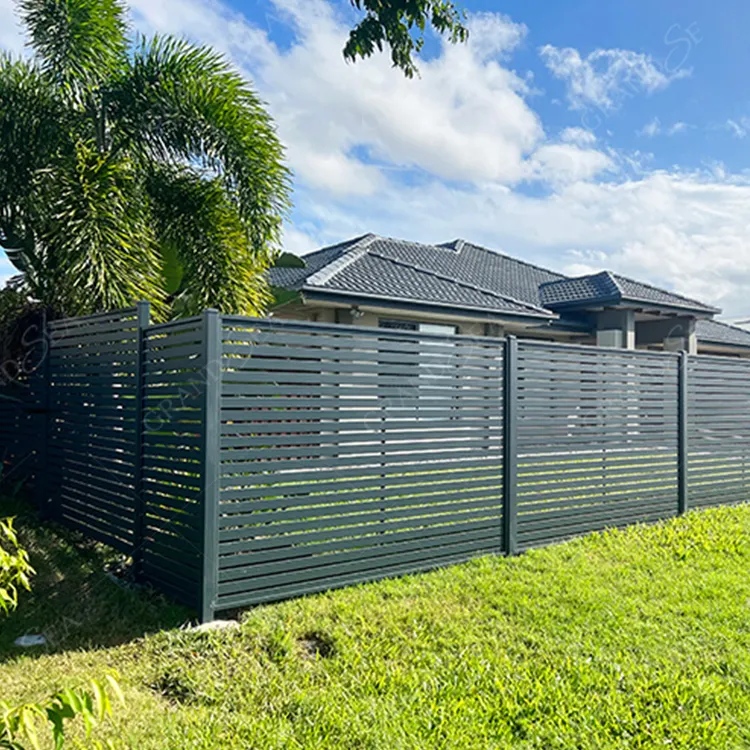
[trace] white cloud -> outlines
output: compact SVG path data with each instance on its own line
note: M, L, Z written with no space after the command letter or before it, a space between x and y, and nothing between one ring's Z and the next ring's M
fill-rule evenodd
M316 237L317 232L314 227L307 227L309 233L300 230L292 226L284 226L283 245L285 251L292 253L298 256L303 256L318 249L325 244L325 240L320 237Z
M596 135L591 131L581 127L568 127L561 132L559 137L562 142L571 143L583 146L589 146L594 144L597 139Z
M220 45L250 74L271 106L294 168L305 183L334 192L369 194L384 188L380 170L351 155L353 148L365 148L374 159L398 168L415 167L447 180L494 180L511 184L524 178L529 170L524 161L545 135L538 117L525 101L526 82L497 61L511 52L526 33L526 28L494 13L472 16L470 44L455 46L447 44L438 58L420 64L421 79L410 81L391 67L388 56L380 55L353 65L344 64L341 53L348 27L337 19L331 7L321 0L277 2L278 23L289 21L296 33L296 40L289 49L278 49L266 36L240 19L217 3L188 2L186 7L174 0L134 0L138 24L186 35Z
M301 197L308 220L326 230L320 235L321 245L368 231L427 242L443 241L459 236L566 273L586 273L606 268L722 306L729 317L750 314L747 291L750 287L750 184L738 178L719 183L711 175L652 172L640 179L605 183L582 181L568 184L545 196L528 196L502 186L486 185L463 189L434 182L418 187L403 187L388 195L378 195L362 206L356 201L336 203L307 194Z
M651 138L660 135L665 135L670 137L684 132L688 130L690 126L686 122L678 121L667 127L663 127L659 117L655 117L648 122L640 129L636 133L637 135Z
M609 112L619 108L624 101L638 94L644 93L649 94L665 88L674 80L691 75L688 70L682 69L672 73L664 72L661 65L649 55L621 49L598 49L583 58L575 48L560 48L545 44L539 51L544 62L554 76L566 83L568 100L572 109L595 107L605 112Z
M657 116L643 126L638 132L637 130L637 135L648 137L653 137L657 135L661 132L661 122Z
M745 138L750 130L750 117L743 117L736 119L728 119L724 125L724 129L728 130L733 136L739 139Z
M17 274L17 272L9 261L5 255L4 251L0 250L0 289L2 289L11 277Z
M556 185L590 179L603 172L613 170L615 165L608 155L594 149L582 148L569 143L543 145L536 151L531 160L532 174L541 180Z

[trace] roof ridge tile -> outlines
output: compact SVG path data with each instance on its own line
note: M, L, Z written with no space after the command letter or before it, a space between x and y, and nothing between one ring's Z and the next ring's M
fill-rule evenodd
M634 279L625 275L612 272L608 272L616 279L622 279L627 282L648 288L661 293L665 293L688 302L696 304L702 307L719 311L719 309L695 299L682 294L660 288L653 284ZM621 288L621 286L618 281L618 288Z
M459 286L470 289L489 295L498 299L509 301L527 308L533 310L550 314L551 317L557 317L556 314L547 309L496 291L450 276L435 271L407 261L392 258L374 251L370 251L372 255L388 262L410 268L421 273L435 277L445 281L449 281Z
M305 279L305 285L320 286L328 282L339 272L354 262L368 251L368 249L373 242L378 239L377 235L370 233L361 237L357 240L339 257L325 265L319 270Z

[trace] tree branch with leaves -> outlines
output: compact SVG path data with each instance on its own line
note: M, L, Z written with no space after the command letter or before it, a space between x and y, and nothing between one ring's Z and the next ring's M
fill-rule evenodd
M376 49L382 52L386 46L390 49L393 66L399 68L409 79L419 72L413 58L422 50L424 43L424 33L428 25L452 43L465 42L468 38L464 11L448 0L349 0L357 10L365 12L365 16L351 32L343 51L344 57L352 62L373 55Z

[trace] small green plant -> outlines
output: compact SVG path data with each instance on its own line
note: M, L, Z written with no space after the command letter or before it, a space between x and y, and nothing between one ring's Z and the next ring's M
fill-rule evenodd
M103 681L91 680L86 688L63 689L44 702L15 705L0 700L0 750L39 750L39 722L50 732L56 750L60 750L64 745L66 723L79 717L84 724L87 741L91 741L89 746L96 749L113 748L111 741L105 744L91 740L91 731L108 716L112 715L111 693L123 702L122 692L114 676L108 674ZM19 589L30 590L30 578L35 572L30 564L28 553L20 546L12 518L0 519L0 614L7 614L17 607Z
M13 524L14 518L0 519L0 613L6 613L13 609L17 606L19 589L30 590L30 577L35 572L30 564L27 552L19 545L17 535Z
M84 725L86 737L89 747L101 750L114 747L110 740L104 743L91 739L92 730L107 717L113 715L110 693L124 703L122 693L114 676L108 674L104 681L91 680L87 687L61 690L44 703L30 703L16 706L0 701L0 748L7 750L40 750L39 723L43 722L44 728L50 730L55 749L60 750L64 745L66 723L80 717Z

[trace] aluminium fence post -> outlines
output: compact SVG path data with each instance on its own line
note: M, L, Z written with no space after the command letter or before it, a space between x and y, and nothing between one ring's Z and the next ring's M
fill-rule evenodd
M143 479L144 447L143 442L145 414L144 393L146 385L145 380L145 348L146 332L150 324L150 303L146 301L139 301L136 305L136 355L135 378L135 418L134 453L134 505L135 515L133 539L133 557L136 577L141 577L145 537L145 504L143 494Z
M678 362L678 512L678 516L686 513L688 509L688 360L688 355L687 351L680 351Z
M214 617L218 593L220 468L220 430L221 420L220 411L222 358L222 317L216 309L208 309L203 314L203 332L205 383L202 413L203 437L201 471L201 495L203 532L202 549L203 558L200 597L200 617L202 622L210 622Z
M38 445L36 453L36 464L34 468L34 492L37 508L41 517L46 518L52 515L50 507L49 458L50 423L49 418L51 399L50 339L48 321L48 313L44 309L41 319L41 361L37 375L40 392L38 431Z
M517 554L517 495L518 473L518 342L515 336L508 335L505 342L503 397L504 430L503 435L504 452L503 513L503 531L504 551L508 556Z

